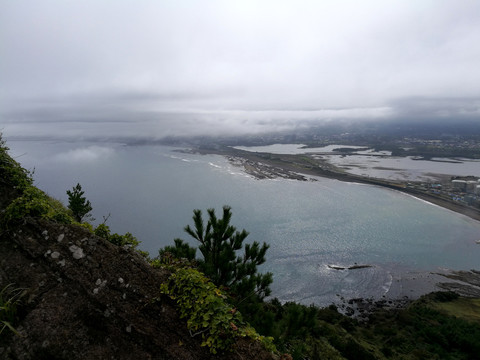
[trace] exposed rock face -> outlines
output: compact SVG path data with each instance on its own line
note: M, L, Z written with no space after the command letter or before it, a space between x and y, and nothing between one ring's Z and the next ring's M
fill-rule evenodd
M162 270L154 269L136 252L116 246L78 226L65 226L41 220L25 219L24 224L0 235L0 289L9 284L26 289L19 311L20 321L15 325L20 335L4 334L0 340L0 359L236 359L269 359L273 358L259 344L241 340L233 352L213 357L207 348L200 346L201 336L191 337L186 327L185 321L179 318L171 300L159 293L159 286L170 275Z

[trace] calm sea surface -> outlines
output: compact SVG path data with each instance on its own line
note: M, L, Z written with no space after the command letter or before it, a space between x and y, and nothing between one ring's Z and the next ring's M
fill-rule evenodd
M224 205L231 205L233 212L232 223L239 229L244 228L251 233L247 239L268 242L271 246L267 254L267 262L262 269L274 272L273 295L283 301L294 300L309 304L327 305L341 296L348 298L362 296L380 297L388 292L392 283L399 273L407 271L435 271L439 269L465 269L480 268L480 246L475 241L480 239L480 223L455 213L388 189L319 178L306 182L290 180L255 180L230 164L223 157L184 154L167 147L153 146L135 147L109 143L96 143L37 141L15 141L7 139L11 154L27 169L34 169L36 185L50 194L66 203L66 190L80 182L94 208L93 214L99 223L109 214L108 224L115 233L132 232L142 243L141 248L155 255L160 247L173 243L174 238L178 237L191 241L182 229L187 224L192 224L192 209L220 208ZM350 266L356 264L374 265L370 268L355 270L333 270L327 265Z

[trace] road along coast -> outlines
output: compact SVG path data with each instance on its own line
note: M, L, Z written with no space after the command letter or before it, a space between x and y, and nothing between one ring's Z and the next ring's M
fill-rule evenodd
M462 214L475 220L480 221L480 209L469 206L463 204L431 193L407 186L402 182L395 182L383 179L367 177L351 174L341 171L337 168L326 161L315 159L305 154L289 155L291 154L277 154L253 152L246 151L229 147L202 147L188 151L190 152L204 154L216 154L225 156L233 165L243 167L245 172L258 179L267 179L280 178L293 179L302 181L315 180L307 176L316 176L334 179L347 182L353 182L381 186L409 194L417 198L458 213Z

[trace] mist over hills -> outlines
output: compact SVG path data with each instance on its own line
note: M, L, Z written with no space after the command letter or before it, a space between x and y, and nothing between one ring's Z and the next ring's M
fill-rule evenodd
M421 121L397 119L399 120L391 120L349 121L345 120L298 123L293 127L286 130L271 130L263 132L247 134L225 133L210 135L195 135L181 134L161 136L153 136L130 134L119 135L114 132L103 131L93 132L86 136L76 137L67 133L57 134L53 133L47 134L43 133L35 134L29 132L22 134L14 134L4 133L5 137L14 140L47 140L51 139L76 140L83 140L103 142L118 142L133 145L156 144L180 146L221 144L230 146L243 145L267 145L277 143L310 143L326 144L341 141L346 144L359 145L374 145L380 140L410 138L418 138L428 140L456 139L461 140L480 140L480 121L476 119L460 119L456 121L436 119L425 119ZM115 127L115 122L105 122L105 127Z

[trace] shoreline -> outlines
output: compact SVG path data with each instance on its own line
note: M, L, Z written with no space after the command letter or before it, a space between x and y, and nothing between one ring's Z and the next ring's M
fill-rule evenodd
M232 148L218 148L216 149L200 149L191 151L200 154L212 154L221 155L228 159L233 166L243 167L244 172L259 180L264 179L282 178L300 181L317 181L309 176L328 178L346 182L380 186L395 190L429 203L468 217L476 221L480 221L480 210L468 207L425 193L413 188L408 188L402 183L397 184L379 179L373 179L334 171L333 167L326 163L315 163L307 157L292 155L281 155L266 153L253 153ZM336 303L340 311L347 313L355 317L366 315L377 308L402 308L424 295L438 291L452 291L462 296L480 298L480 271L468 270L437 269L436 271L412 271L402 272L394 275L391 286L381 299L369 298L343 299ZM370 266L366 264L361 266L361 268Z
M228 147L219 149L208 149L204 148L192 150L194 152L204 154L215 154L225 156L234 166L243 166L246 173L258 179L284 178L305 181L309 180L305 176L315 176L333 179L346 182L366 184L384 187L410 195L416 198L466 216L476 221L480 221L480 210L475 208L471 207L415 189L407 187L403 184L375 178L368 178L361 176L335 171L333 166L325 162L320 164L316 163L306 156L302 156L286 154L255 153Z

